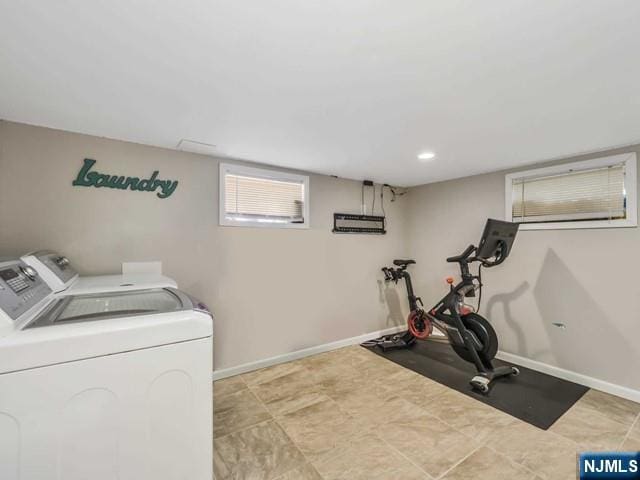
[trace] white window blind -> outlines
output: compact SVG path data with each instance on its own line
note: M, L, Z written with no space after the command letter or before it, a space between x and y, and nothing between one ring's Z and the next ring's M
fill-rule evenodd
M308 177L289 173L235 165L226 164L221 166L221 223L225 225L242 225L307 227L308 208L306 204L308 196Z
M526 223L560 222L577 221L626 219L625 163L580 171L571 171L547 176L515 178L512 181L512 219L517 222Z

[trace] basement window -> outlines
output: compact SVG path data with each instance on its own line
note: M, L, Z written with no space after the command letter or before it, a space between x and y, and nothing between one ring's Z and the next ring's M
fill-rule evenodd
M309 212L308 202L309 190L309 177L281 171L221 163L220 168L220 225L227 226L239 226L285 228L308 228Z
M505 216L507 220L520 223L522 229L567 229L590 228L637 227L636 196L636 153L628 153L549 167L508 174L505 178Z

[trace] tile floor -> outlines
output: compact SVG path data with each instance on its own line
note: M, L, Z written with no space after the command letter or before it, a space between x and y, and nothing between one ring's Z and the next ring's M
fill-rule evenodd
M214 472L217 480L380 480L387 479L424 480L509 479L554 480L575 479L576 452L589 449L608 450L640 450L640 404L591 390L547 431L543 431L388 361L358 346L354 346L214 382Z

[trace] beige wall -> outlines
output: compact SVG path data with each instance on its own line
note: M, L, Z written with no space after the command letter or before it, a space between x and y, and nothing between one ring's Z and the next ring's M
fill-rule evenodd
M307 230L260 229L218 226L218 160L208 157L0 121L0 255L21 254L32 249L51 248L69 255L83 274L118 272L122 261L162 260L165 273L175 278L182 288L206 301L216 314L215 361L221 369L377 330L403 322L404 288L397 290L383 286L379 268L393 258L412 255L419 263L413 268L416 290L428 304L445 293L444 277L458 272L443 259L478 241L486 217L504 218L504 173L487 174L418 187L397 202L386 204L390 228L387 236L356 236L331 234L333 211L359 210L360 183L318 175L311 175L311 228ZM639 390L640 339L640 230L628 229L520 231L511 258L501 266L485 271L485 296L482 307L499 332L502 350ZM100 171L130 175L145 175L158 168L161 178L179 179L180 185L171 198L161 200L151 193L72 187L71 183L86 156L97 160ZM566 331L552 326L553 321L567 324ZM625 149L605 154L640 149Z
M402 321L397 293L381 286L379 268L394 257L406 255L403 199L387 205L389 233L385 236L335 235L331 233L333 211L359 211L360 183L318 175L310 176L311 229L306 230L223 227L218 226L218 160L209 157L0 121L0 255L21 254L34 249L50 248L68 255L83 274L118 272L123 261L161 260L166 274L176 279L180 287L205 301L216 314L215 359L217 369L231 367L308 347L383 329ZM169 199L159 199L153 193L74 187L70 185L86 157L96 159L99 172L143 176L160 169L160 178L180 180L177 190Z
M640 389L640 280L640 231L637 227L616 229L519 231L511 257L502 265L482 271L485 289L482 312L489 317L499 333L501 350L536 360L619 385ZM416 256L416 291L425 299L440 298L445 291L444 277L457 272L456 267L445 263L444 259L460 252L470 243L477 244L487 217L504 218L504 172L464 178L415 188L408 195L409 250ZM566 159L571 161L631 151L640 152L637 147ZM566 325L565 331L551 325L559 321Z

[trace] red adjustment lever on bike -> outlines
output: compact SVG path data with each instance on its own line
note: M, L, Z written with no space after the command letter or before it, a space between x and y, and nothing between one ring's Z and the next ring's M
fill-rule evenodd
M452 277L448 277L445 279L448 284L451 285L454 283L454 278Z

